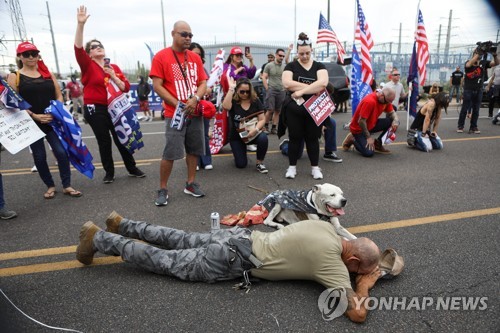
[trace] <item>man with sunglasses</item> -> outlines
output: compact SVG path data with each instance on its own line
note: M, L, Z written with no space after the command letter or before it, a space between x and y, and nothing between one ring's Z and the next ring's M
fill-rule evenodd
M390 151L383 147L382 138L392 125L394 132L400 124L392 103L395 98L395 91L386 85L382 90L378 90L366 96L359 104L352 118L350 125L350 132L344 140L343 147L345 151L349 150L352 145L365 157L372 157L375 151L384 154L390 154ZM387 118L378 118L383 112L387 113ZM381 132L376 140L370 135Z
M395 92L395 97L393 102L392 103L395 111L397 111L401 99L405 100L408 96L408 94L404 92L404 87L400 81L400 74L399 70L395 67L394 67L391 72L390 76L391 81L387 82L384 86L393 89Z
M195 183L196 169L199 156L205 154L204 135L204 126L202 116L195 113L198 103L203 97L205 93L207 76L205 72L201 58L189 49L193 35L189 24L184 21L177 21L174 25L171 34L173 41L171 46L160 51L153 58L150 74L155 92L162 98L164 107L166 144L164 149L160 167L160 188L155 202L155 206L165 206L168 202L168 193L167 189L168 181L172 172L174 161L186 157L187 177L184 193L197 197L204 197L204 193L200 188L199 184ZM186 119L184 125L172 127L175 109L182 108Z

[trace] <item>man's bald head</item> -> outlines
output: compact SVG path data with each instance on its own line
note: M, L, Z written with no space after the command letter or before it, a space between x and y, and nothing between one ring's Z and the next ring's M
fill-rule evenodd
M380 251L377 245L371 240L365 237L363 237L348 241L352 246L352 254L357 257L360 261L359 266L358 273L362 274L366 274L372 271L379 264L380 256Z
M171 33L173 41L172 43L172 47L175 51L180 52L187 50L191 44L191 40L193 36L191 29L188 23L181 20L174 23L173 29Z

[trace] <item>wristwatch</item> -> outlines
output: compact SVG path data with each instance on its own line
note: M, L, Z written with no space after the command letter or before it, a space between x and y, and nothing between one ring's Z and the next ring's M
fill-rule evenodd
M200 97L199 96L195 94L194 97L196 98L197 102L200 102Z

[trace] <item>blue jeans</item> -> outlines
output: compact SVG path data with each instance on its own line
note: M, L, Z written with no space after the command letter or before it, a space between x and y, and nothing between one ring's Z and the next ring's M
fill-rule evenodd
M236 168L244 168L248 165L247 150L247 145L241 140L233 140L229 142L230 144L235 161ZM257 149L256 156L257 160L262 161L264 160L268 149L268 139L267 135L262 131L254 140L248 144L257 144Z
M364 134L363 133L359 134L353 134L355 140L354 145L357 150L365 157L372 157L374 154L374 150L367 149L367 140ZM376 124L370 131L370 133L376 133L381 131L381 133L377 139L377 140L381 141L383 136L391 126L392 122L392 119L386 118L379 118Z
M204 125L205 141L205 153L204 155L200 155L198 165L202 168L203 168L208 165L212 165L212 158L210 150L209 141L210 141L209 136L210 119L203 118Z
M479 111L483 93L482 89L477 90L464 90L463 95L463 102L458 121L458 128L463 130L465 123L465 119L467 114L467 110L472 108L472 112L470 124L470 129L472 130L478 127L477 122L479 115Z
M46 134L45 138L52 148L53 153L57 160L58 166L63 188L71 187L71 174L68 156L57 135L54 131L51 131ZM30 145L35 165L36 166L40 177L47 187L54 187L55 184L48 166L44 140L43 138Z
M422 137L422 133L421 131L417 131L417 137L415 143L415 147L420 150L426 152L428 152L427 147L423 141ZM439 137L435 137L429 136L429 139L432 146L432 150L439 150L443 148L443 145L441 140Z
M456 95L456 102L459 103L460 99L460 85L452 85L450 90L449 101L450 103L452 100L453 94L455 91Z

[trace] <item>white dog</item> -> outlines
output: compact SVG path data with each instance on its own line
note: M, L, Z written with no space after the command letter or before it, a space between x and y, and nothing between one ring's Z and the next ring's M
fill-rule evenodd
M303 220L308 219L324 220L332 223L338 235L347 239L355 239L357 238L341 226L337 217L345 214L343 209L347 201L343 194L342 190L338 187L328 183L320 185L316 185L310 190L304 190L300 191L292 190L278 190L271 193L257 204L265 207L269 213L268 217L264 220L264 224L273 227L280 229L283 225L275 222L286 222L290 224Z

